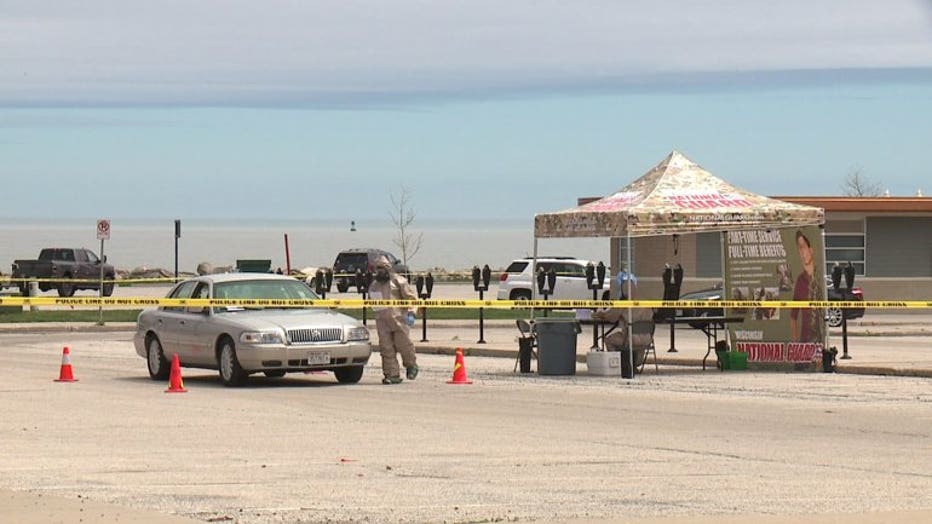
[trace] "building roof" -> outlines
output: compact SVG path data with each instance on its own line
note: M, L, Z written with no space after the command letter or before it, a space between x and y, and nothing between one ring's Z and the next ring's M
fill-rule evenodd
M932 213L932 198L924 197L856 197L834 196L775 196L771 198L789 202L823 208L827 212L872 212L895 213L912 213L921 212Z

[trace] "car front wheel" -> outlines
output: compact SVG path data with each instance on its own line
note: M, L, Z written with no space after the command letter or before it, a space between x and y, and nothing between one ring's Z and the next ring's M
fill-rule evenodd
M831 307L827 309L826 318L827 322L830 327L838 327L842 325L843 311L840 307Z
M347 367L337 368L333 370L336 378L340 384L351 384L358 383L363 376L364 366L351 366Z
M164 380L168 378L170 370L169 364L164 355L162 347L159 340L156 336L151 336L147 341L146 345L147 349L147 359L148 369L150 376L153 380Z
M58 293L60 297L72 297L75 292L75 283L63 282L58 285ZM71 278L67 274L65 278Z
M233 342L229 339L225 339L222 343L219 355L219 374L224 385L230 387L243 385L248 375L241 367L236 356L236 352Z
M526 290L514 290L511 294L511 300L516 301L525 301L531 299L531 295L530 291Z
M112 296L114 290L115 284L114 282L108 282L103 284L102 295L106 297ZM109 275L105 278L109 280L114 280L114 275Z
M701 321L692 321L694 322L689 322L689 326L695 329L701 329L705 328L708 323ZM697 311L693 311L693 314L688 316L696 317L701 318L709 316L709 310L699 310Z

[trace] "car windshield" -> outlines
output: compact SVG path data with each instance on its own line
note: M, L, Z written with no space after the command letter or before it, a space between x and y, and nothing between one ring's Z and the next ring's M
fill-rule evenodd
M214 285L214 299L258 299L281 300L313 300L319 298L307 285L296 280L277 279L273 280L250 280L218 283ZM224 308L217 308L221 311L236 311L244 309L243 307L232 306Z
M526 267L528 266L529 262L525 261L514 261L507 267L506 272L511 273L519 273L523 272Z
M361 267L365 268L368 262L368 257L366 253L341 253L337 258L335 265Z

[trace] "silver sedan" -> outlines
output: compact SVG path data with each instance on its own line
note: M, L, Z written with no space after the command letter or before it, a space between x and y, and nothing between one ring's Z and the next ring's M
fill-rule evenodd
M177 353L182 367L217 369L224 384L231 387L243 384L251 373L262 372L269 377L280 377L286 373L314 370L332 370L340 383L357 383L372 352L367 328L353 317L327 309L212 307L164 307L143 311L138 317L134 343L136 352L147 360L149 373L153 380L163 380L169 377L171 356ZM256 273L232 273L202 276L177 283L168 294L168 298L267 299L319 299L306 284L286 276Z

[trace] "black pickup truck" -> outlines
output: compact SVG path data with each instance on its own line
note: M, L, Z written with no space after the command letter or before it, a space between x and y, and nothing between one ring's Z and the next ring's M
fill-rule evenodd
M60 297L70 297L79 289L96 289L100 287L99 281L101 272L101 265L103 265L104 280L112 281L103 283L103 296L112 296L114 285L113 281L115 273L114 267L99 259L95 253L86 248L46 248L41 250L37 260L14 260L12 267L12 279L39 279L39 290L46 291L56 288ZM20 281L17 285L24 296L28 294L27 281ZM60 280L56 282L41 281L45 279ZM70 282L66 279L81 280Z

